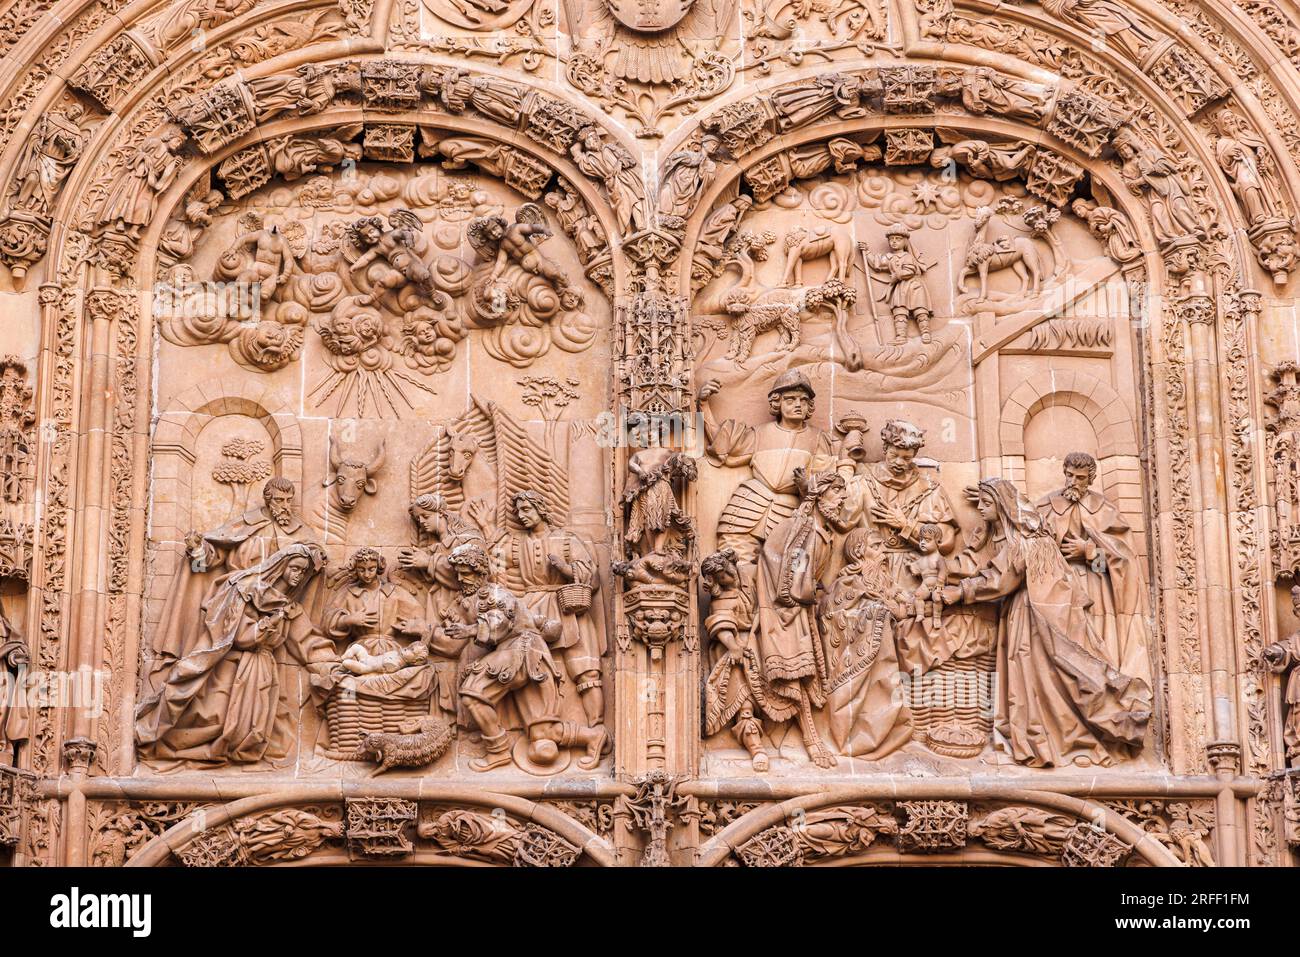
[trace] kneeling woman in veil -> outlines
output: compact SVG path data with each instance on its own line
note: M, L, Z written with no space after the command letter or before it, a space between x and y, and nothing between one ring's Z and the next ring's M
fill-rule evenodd
M155 694L141 702L137 712L136 731L141 757L156 760L186 760L217 763L254 762L287 754L290 738L290 691L295 662L307 668L312 691L318 695L330 688L339 661L333 645L312 623L299 601L306 584L326 563L324 551L315 544L292 543L253 567L229 576L202 606L202 634L190 652L176 661Z
M1072 763L1109 765L1116 756L1130 756L1141 746L1152 705L1151 690L1143 680L1122 674L1105 662L1086 611L1091 599L1075 583L1054 538L1031 503L1008 480L987 478L977 486L978 508L997 549L993 557L972 575L943 588L944 604L1003 601L999 619L996 729L1017 762L1036 768Z

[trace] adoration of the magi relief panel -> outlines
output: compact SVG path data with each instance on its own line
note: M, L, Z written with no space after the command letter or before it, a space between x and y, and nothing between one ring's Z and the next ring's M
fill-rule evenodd
M0 0L0 861L16 865L189 866L366 863L532 866L790 866L931 863L1115 867L1296 866L1300 840L1300 337L1294 317L1300 154L1300 33L1281 3L686 0L340 0L333 2Z

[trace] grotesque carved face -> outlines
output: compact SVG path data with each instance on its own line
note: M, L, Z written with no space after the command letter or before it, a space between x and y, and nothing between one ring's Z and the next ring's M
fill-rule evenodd
M295 588L303 582L306 576L309 565L307 558L295 557L288 562L283 573L283 580L290 589Z
M286 490L272 489L267 499L267 508L273 521L278 525L286 528L292 523L293 515L293 492Z
M260 353L266 355L274 355L279 353L284 347L287 337L287 333L279 323L273 322L262 322L257 325L255 344Z

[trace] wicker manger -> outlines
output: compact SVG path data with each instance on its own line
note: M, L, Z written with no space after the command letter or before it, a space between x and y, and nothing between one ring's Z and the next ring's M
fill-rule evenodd
M992 717L970 693L982 676L992 676L995 661L993 652L988 652L969 658L948 660L926 676L932 680L955 682L962 692L957 701L945 700L913 708L913 737L937 753L956 758L972 758L982 753L992 733ZM992 690L989 683L981 689L986 694Z
M327 700L325 706L329 735L330 749L334 757L347 760L358 760L356 753L364 734L375 732L400 733L402 724L429 715L429 699L404 699L382 698L343 688L336 688Z

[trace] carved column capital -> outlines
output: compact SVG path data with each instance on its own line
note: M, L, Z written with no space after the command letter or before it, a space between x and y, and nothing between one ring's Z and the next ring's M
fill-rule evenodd
M74 773L85 773L94 762L98 747L97 742L85 737L76 737L66 740L63 744L63 757L65 766Z
M1240 771L1242 750L1239 742L1225 741L1216 741L1208 744L1206 748L1207 758L1211 766L1216 772L1226 771L1236 774Z
M1192 294L1178 300L1175 307L1180 320L1190 325L1202 324L1209 325L1213 324L1216 314L1214 301L1211 296L1203 294Z

